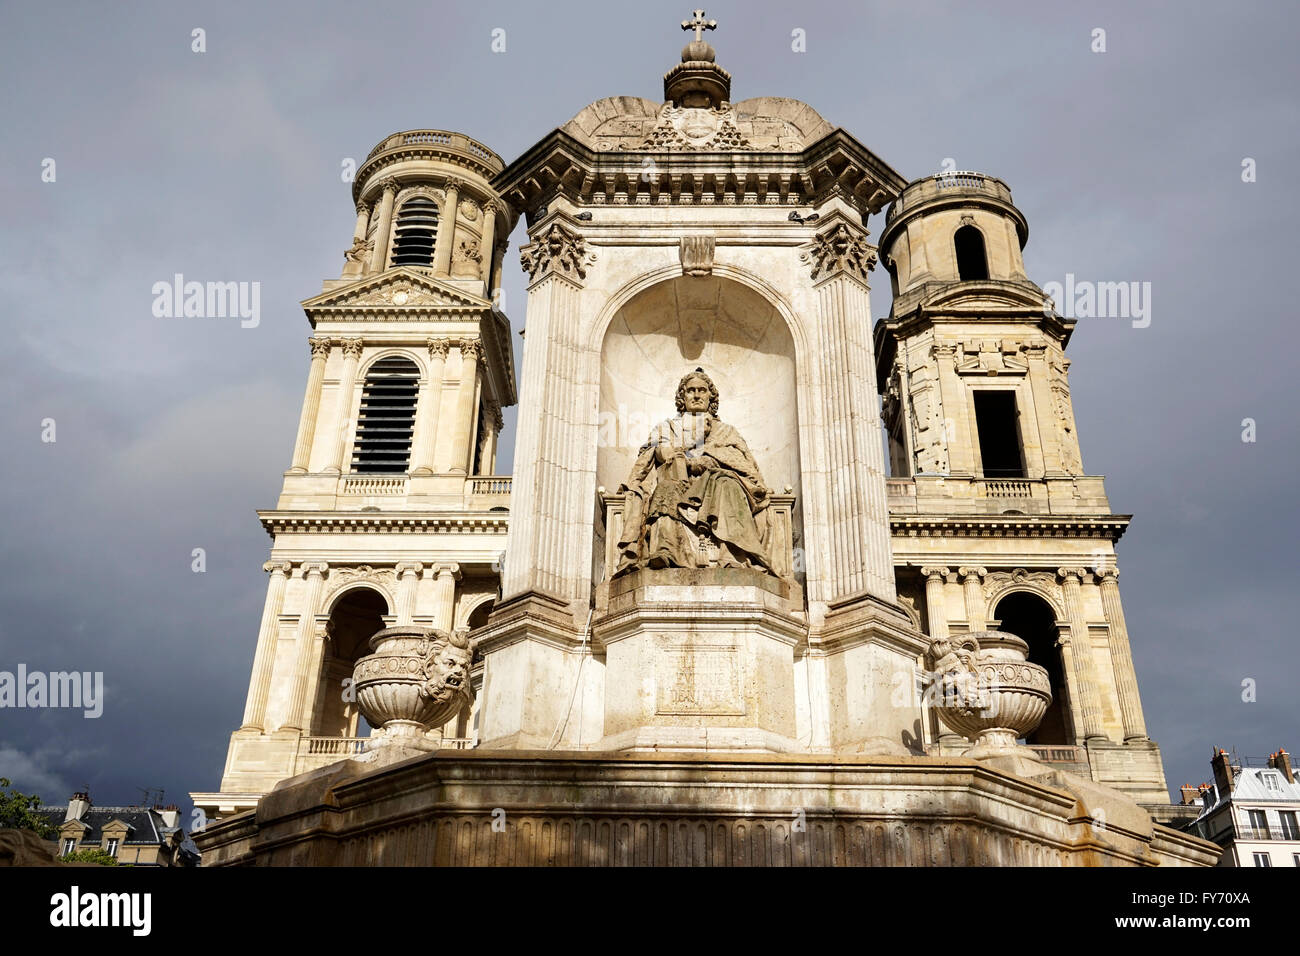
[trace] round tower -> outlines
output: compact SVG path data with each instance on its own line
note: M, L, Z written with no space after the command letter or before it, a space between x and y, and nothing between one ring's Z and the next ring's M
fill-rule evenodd
M498 154L463 133L426 129L394 133L374 147L358 171L352 188L358 214L351 248L346 252L345 279L354 279L400 266L411 267L442 278L467 283L466 289L488 296L498 283L502 258L514 217L489 183L505 166Z
M883 260L890 272L895 300L928 283L987 281L1028 282L1021 253L1028 236L1027 220L1012 202L1010 188L1001 180L974 171L936 174L910 183L888 210L880 245Z

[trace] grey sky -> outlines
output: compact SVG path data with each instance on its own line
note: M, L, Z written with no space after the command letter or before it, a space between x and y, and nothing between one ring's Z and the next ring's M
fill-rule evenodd
M433 126L472 134L509 160L596 98L622 93L661 98L661 74L677 60L690 3L248 3L0 4L3 229L0 233L6 347L0 353L0 481L6 512L0 539L0 670L104 670L108 696L98 721L65 711L0 711L0 773L54 803L85 783L98 803L130 803L142 787L165 787L169 801L218 786L229 734L240 720L265 588L266 538L252 510L273 505L291 451L308 364L307 323L298 304L339 273L355 216L340 167L392 131ZM1294 4L882 4L736 2L708 5L720 63L734 74L734 99L766 94L802 98L910 179L939 171L944 159L1006 179L1031 228L1025 263L1033 280L1137 280L1153 284L1150 328L1115 319L1081 320L1070 349L1072 392L1087 471L1105 475L1113 509L1136 517L1120 546L1121 586L1150 733L1162 745L1170 786L1206 779L1211 745L1259 757L1282 745L1296 751L1297 641L1283 613L1295 597L1296 339L1292 298L1297 200L1297 12ZM242 329L237 319L158 319L151 312L153 282L187 279L261 281L261 325ZM507 310L517 330L525 320L516 245L507 257ZM873 313L888 313L889 282L879 273ZM207 573L191 572L191 549L206 548ZM1258 161L1258 182L1241 182L1243 157ZM192 28L206 29L207 53L191 53ZM1105 28L1107 53L1091 53L1093 28ZM806 30L808 53L791 52L793 29ZM1258 442L1240 440L1245 417L1257 420ZM506 30L506 53L491 52L491 30ZM44 418L56 419L57 442L40 441ZM1244 678L1258 681L1256 703L1241 701ZM45 157L57 161L55 183L40 180ZM509 409L503 450L508 464L515 416Z

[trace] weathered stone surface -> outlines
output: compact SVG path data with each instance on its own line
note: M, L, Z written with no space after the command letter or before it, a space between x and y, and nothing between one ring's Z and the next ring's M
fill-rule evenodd
M0 867L15 866L29 867L34 866L57 866L62 865L56 860L57 844L52 840L43 839L32 830L8 828L0 830Z
M712 866L990 866L1211 865L1218 855L1217 846L1155 824L1129 801L1058 773L1033 781L990 764L958 758L851 756L594 755L589 753L472 751L423 755L369 772L348 763L326 774L287 781L265 798L258 809L213 824L195 837L209 865Z

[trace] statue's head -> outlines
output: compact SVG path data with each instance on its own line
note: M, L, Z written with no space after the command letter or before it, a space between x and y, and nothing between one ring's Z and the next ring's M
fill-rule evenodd
M675 399L677 413L692 412L708 412L716 417L718 412L719 393L715 385L702 368L697 368L682 378L678 386Z

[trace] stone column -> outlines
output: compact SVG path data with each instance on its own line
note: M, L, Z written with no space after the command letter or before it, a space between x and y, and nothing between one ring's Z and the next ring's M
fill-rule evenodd
M435 273L444 276L449 274L458 211L459 195L462 184L458 179L450 178L444 184L445 198L439 216L438 230L435 240L434 260L433 264Z
M822 317L823 337L817 360L821 365L822 415L826 456L816 483L825 501L823 525L813 533L830 547L818 547L830 561L823 567L820 554L809 571L810 600L826 601L871 595L893 605L896 595L885 484L884 437L879 415L864 410L877 408L866 266L856 266L846 256L832 260L829 255L813 265L811 274L816 312ZM867 246L864 235L852 232L849 240L867 262L875 261L874 251ZM840 231L831 236L823 232L821 242L839 243Z
M412 474L419 475L433 474L446 357L451 343L450 339L430 337L427 341L429 360L429 371L419 397L412 452Z
M1110 646L1117 691L1126 741L1148 739L1138 689L1129 640L1118 587L1118 570L1112 568L1099 571L1097 575L1105 614L1110 630Z
M488 399L486 411L488 422L485 432L484 446L480 456L481 474L486 475L495 475L496 451L499 433L503 426L503 419L499 404L494 400Z
M500 287L504 257L508 248L508 240L504 239L496 244L492 252L492 267L491 274L493 278L488 291L495 307L502 308L501 303L497 299L497 291Z
M276 652L279 616L282 609L288 574L291 570L291 563L267 561L263 567L271 576L258 638L244 718L240 730L264 730L265 712Z
M467 475L469 471L470 455L473 449L472 432L474 426L478 363L483 355L482 344L477 340L461 340L460 347L462 362L454 415L452 422L452 443L451 458L447 471L457 474Z
M944 440L948 454L949 472L954 475L974 475L974 459L973 439L969 425L968 399L965 386L956 372L956 346L950 343L936 343L932 349L938 366L942 403Z
M328 563L307 563L302 566L307 587L299 620L292 688L285 729L305 731L309 724L309 716L306 712L307 687L312 681L311 665L314 658L315 632L315 617L318 611L323 587L324 575L328 568Z
M1069 717L1071 730L1076 744L1082 742L1083 738L1082 730L1084 723L1079 701L1078 694L1071 692L1071 687L1074 682L1075 666L1075 659L1070 637L1070 626L1068 622L1058 623L1058 638L1055 646L1059 648L1064 679L1059 689L1062 699L1061 703Z
M356 205L357 217L354 232L354 240L365 240L368 227L370 211L370 204L366 202L361 202Z
M583 378L584 346L580 343L582 274L565 275L545 264L523 262L532 279L527 306L529 333L523 356L519 421L516 433L515 464L520 479L513 487L506 550L510 557L502 573L503 602L527 592L548 594L564 602L580 602L584 615L591 588L592 516L574 515L572 503L578 500L587 475L572 466L574 448L591 447L595 433L584 428L583 396L592 394ZM584 239L553 229L549 235L567 245L568 255L584 257ZM534 241L547 241L539 234Z
M331 344L327 337L312 337L309 341L312 356L309 374L290 472L296 474L307 473L317 422L325 368Z
M1095 674L1091 642L1084 617L1080 581L1087 572L1081 568L1059 568L1057 573L1062 582L1065 605L1070 629L1073 665L1071 675L1073 679L1072 693L1077 694L1084 725L1084 736L1089 739L1105 738L1097 689L1093 675Z
M358 365L363 347L363 340L359 338L343 339L344 365L340 382L335 417L335 428L330 464L324 471L330 474L341 474L344 453L349 432L350 420L351 400L355 386Z
M371 273L383 271L386 266L391 242L393 208L396 193L400 187L398 183L392 180L384 182L379 214L369 271Z
M982 587L982 578L988 573L984 567L962 567L957 570L962 579L965 608L968 627L971 632L983 631L987 627L984 615L984 599Z
M454 623L455 599L455 586L461 575L459 565L451 563L432 565L435 576L435 606L432 627L450 631Z
M496 217L498 210L498 203L493 199L483 204L482 210L484 218L483 230L480 245L482 260L483 280L490 296L494 262Z
M946 639L949 635L944 600L944 587L947 575L950 573L948 567L924 567L920 570L925 580L928 633L931 640Z
M424 567L422 563L416 562L403 562L397 564L396 569L399 579L397 599L397 625L408 625L413 623L415 611L419 576Z
M1061 462L1060 451L1053 410L1049 373L1046 360L1046 345L1025 345L1025 354L1029 368L1028 379L1034 406L1034 420L1038 435L1042 466L1044 476L1059 476L1064 474Z

